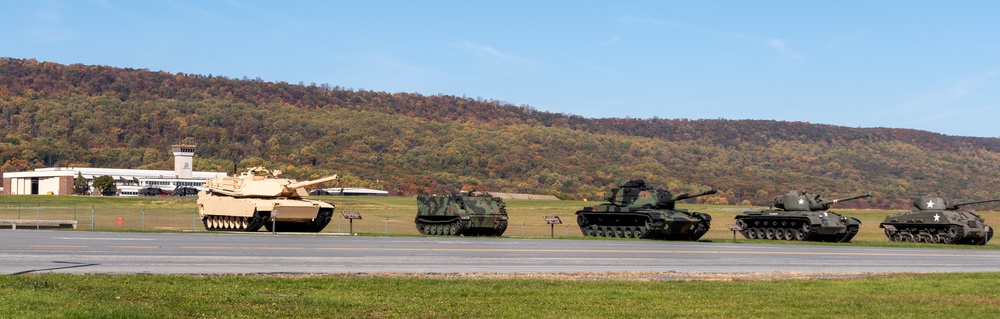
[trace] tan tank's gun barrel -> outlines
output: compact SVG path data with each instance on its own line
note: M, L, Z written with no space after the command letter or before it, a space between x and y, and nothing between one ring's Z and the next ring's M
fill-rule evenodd
M683 193L672 198L673 201L685 200L686 199L697 197L714 194L718 192L717 189L712 189L705 191L692 195L686 194L688 193Z
M867 192L867 193L859 195L844 198L836 199L835 199L830 202L831 204L844 201L848 201L863 198L870 197L874 196L872 192Z
M1000 199L991 199L987 200L982 200L966 202L961 203L953 204L947 207L948 210L957 210L960 206L976 204L1000 201Z
M314 180L298 182L285 185L283 186L287 189L296 189L310 186L330 181L338 179L337 175L330 176Z

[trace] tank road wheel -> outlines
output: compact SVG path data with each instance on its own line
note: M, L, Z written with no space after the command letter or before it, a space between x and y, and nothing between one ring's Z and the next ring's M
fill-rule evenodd
M626 238L625 235L625 227L623 226L616 226L615 229L615 237L620 238Z
M641 226L634 226L633 229L633 238L638 239L642 238L644 234L645 229Z
M783 232L783 239L786 240L794 240L793 230L789 228L785 228L780 230Z
M606 227L604 226L599 226L595 225L596 229L595 236L600 237L604 237L606 233Z
M581 230L584 236L596 236L597 228L596 230L596 225L591 225L587 226L581 227Z
M623 238L633 238L634 231L633 227L629 226L625 226L623 230Z
M457 223L450 223L452 224L448 224L448 235L455 236L459 235L458 231L458 227Z
M793 241L794 240L798 241L802 241L806 238L804 233L797 229L789 229L789 230L792 234Z
M758 239L758 228L754 227L747 229L746 235L745 237L749 239Z
M781 228L777 228L774 230L775 236L774 234L775 239L780 240L786 240L784 230Z
M775 239L775 233L773 228L766 228L765 230L765 234L764 238L769 239Z

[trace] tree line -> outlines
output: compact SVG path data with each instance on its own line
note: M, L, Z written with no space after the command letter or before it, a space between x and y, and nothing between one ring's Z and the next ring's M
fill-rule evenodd
M299 84L86 65L64 65L27 59L0 58L0 171L18 171L39 167L74 166L171 169L170 144L198 144L195 170L232 171L234 167L265 166L282 170L289 176L306 180L339 173L341 185L376 188L402 195L466 188L547 194L568 198L601 200L607 188L625 180L638 178L675 192L696 192L710 188L720 188L720 195L697 198L702 203L767 205L773 197L791 189L805 189L835 198L874 190L876 198L844 203L846 207L902 207L910 196L933 193L971 199L1000 197L992 185L1000 176L1000 139L959 137L907 129L875 128L863 129L784 121L605 118L597 119L540 111L499 101L450 96L353 90L325 84Z

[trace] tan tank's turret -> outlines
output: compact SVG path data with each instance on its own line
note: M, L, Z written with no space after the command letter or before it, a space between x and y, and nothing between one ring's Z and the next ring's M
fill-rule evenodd
M302 188L338 179L337 175L330 176L315 180L299 182L293 179L281 178L281 171L277 170L270 171L262 167L253 167L235 177L219 177L206 181L205 187L209 189L213 194L243 198L247 197L254 198L271 198L275 197L290 198L308 197L308 193Z

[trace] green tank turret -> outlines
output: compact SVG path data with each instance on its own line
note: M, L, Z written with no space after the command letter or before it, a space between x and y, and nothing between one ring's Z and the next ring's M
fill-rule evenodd
M837 214L827 210L835 203L873 196L869 193L839 199L827 200L821 195L813 194L802 191L790 191L775 198L770 210L747 210L735 217L737 225L741 227L743 236L749 239L762 239L839 242L848 242L857 234L861 223L858 219Z
M304 199L308 194L304 188L310 186L338 179L336 175L310 181L298 182L294 179L280 178L281 171L270 171L262 167L253 167L235 177L217 177L206 181L204 186L207 190L198 193L198 211L207 230L258 231L262 226L269 231L296 232L319 232L331 221L335 206L328 202Z
M416 227L419 233L427 235L476 236L501 236L507 228L508 217L503 200L488 193L472 191L442 195L417 195L417 214L415 220Z
M675 196L668 191L647 186L643 180L631 180L621 183L618 188L613 188L605 197L606 203L584 208L576 212L578 224L584 236L681 240L698 240L710 229L711 215L675 208L675 202L716 193L714 189L691 195L685 193Z
M992 237L994 229L987 225L982 217L971 211L961 209L961 206L1000 201L1000 199L983 200L955 203L949 198L925 195L913 198L913 204L918 210L890 215L880 224L880 228L884 228L886 235L890 241L899 242L920 242L954 244L962 244L985 245Z

